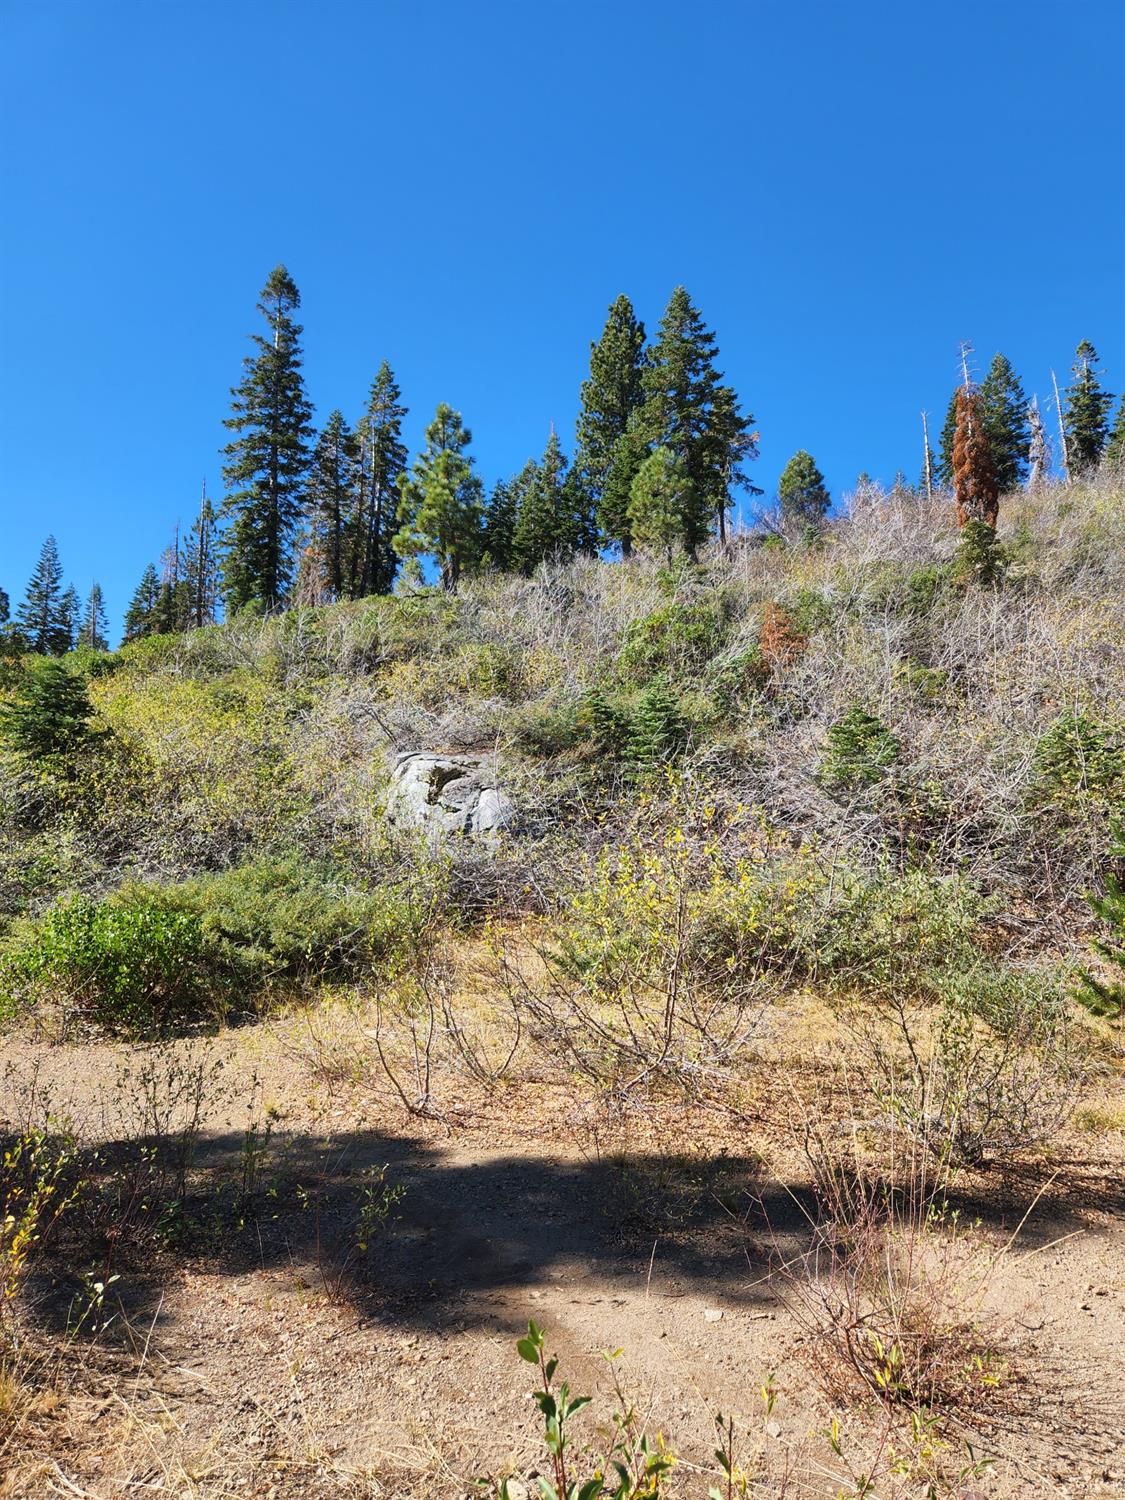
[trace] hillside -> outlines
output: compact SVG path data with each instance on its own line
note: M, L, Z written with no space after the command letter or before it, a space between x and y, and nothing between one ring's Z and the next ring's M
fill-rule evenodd
M950 501L869 488L823 529L757 530L687 558L546 562L529 577L481 570L451 592L400 579L396 593L137 639L118 651L0 660L0 949L6 1214L0 1233L4 1496L126 1494L145 1484L178 1496L401 1496L526 1493L537 1474L555 1476L514 1341L534 1318L593 1409L573 1418L569 1478L582 1472L597 1424L623 1407L597 1350L621 1345L620 1376L637 1405L615 1439L632 1495L1106 1495L1125 1482L1125 1449L1112 1411L1125 1292L1125 1138L1119 902L1125 789L1125 487L1108 477L1005 496L998 529L957 526ZM726 1469L713 1455L715 1413L740 1412Z

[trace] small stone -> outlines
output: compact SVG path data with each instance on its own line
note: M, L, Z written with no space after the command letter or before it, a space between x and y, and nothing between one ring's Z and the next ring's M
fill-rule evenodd
M774 1419L772 1419L765 1424L765 1431L768 1436L775 1439L780 1438L782 1429L779 1422Z
M705 1321L713 1323L723 1320L724 1315L723 1310L710 1308L704 1310L703 1314Z

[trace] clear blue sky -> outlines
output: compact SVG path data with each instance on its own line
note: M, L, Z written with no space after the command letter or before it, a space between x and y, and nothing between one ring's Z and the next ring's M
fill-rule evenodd
M957 340L973 340L981 369L999 348L1042 399L1083 336L1097 344L1111 391L1125 386L1124 7L1120 0L943 0L943 4L631 0L427 0L0 0L0 303L0 584L17 600L49 530L79 591L102 581L115 627L143 567L193 513L202 477L219 492L221 427L265 275L283 260L302 290L308 387L321 419L337 404L354 421L379 360L389 358L404 391L412 446L439 399L463 410L486 482L541 451L552 420L569 443L590 342L622 289L653 329L674 284L684 282L719 338L723 368L762 429L757 481L769 491L795 448L812 450L837 495L864 469L884 478L920 468L919 409L940 419L954 379Z

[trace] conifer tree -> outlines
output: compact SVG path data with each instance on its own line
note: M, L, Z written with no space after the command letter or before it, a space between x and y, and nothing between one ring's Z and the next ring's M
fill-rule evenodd
M189 624L197 629L213 623L217 614L219 582L216 520L213 507L204 487L199 513L189 534L184 556L184 569L188 596Z
M108 625L104 603L103 593L99 584L95 580L88 596L79 631L79 644L94 651L103 652L108 651Z
M17 611L15 623L28 651L45 655L62 655L71 648L71 621L68 614L68 602L62 588L62 569L54 536L49 536L44 543L35 570L29 583L24 601Z
M629 491L640 459L632 463L632 450L618 446L644 402L642 375L645 364L645 330L626 295L619 295L610 307L601 338L590 346L590 375L581 388L582 409L578 420L575 471L580 473L601 529L607 540L618 544L627 556L631 547L627 513ZM624 459L628 472L617 472L617 466Z
M488 500L484 522L483 557L491 566L500 571L507 571L512 567L514 533L517 510L512 483L501 480L496 483Z
M1104 454L1104 461L1112 473L1125 473L1125 395L1123 393Z
M1037 397L1033 397L1032 401L1027 411L1029 438L1027 461L1028 467L1028 487L1033 488L1047 479L1050 468L1050 448L1041 414L1039 409Z
M399 560L393 540L398 526L397 510L400 482L406 466L407 450L402 438L402 423L408 410L401 402L401 393L388 362L382 361L370 389L367 406L355 433L359 454L356 478L358 501L354 511L349 564L349 590L354 598L391 592Z
M779 479L778 495L782 513L787 521L819 526L827 513L831 502L823 477L812 456L806 450L799 450L788 462Z
M483 506L480 481L472 471L472 459L465 453L472 435L464 425L460 414L442 402L425 433L425 449L415 460L408 475L400 475L399 528L393 543L400 558L432 554L439 565L443 589L454 591L463 572L479 559L483 538Z
M0 626L4 625L8 622L10 615L10 601L7 592L2 588L0 588Z
M1072 367L1073 383L1068 387L1064 421L1069 468L1073 476L1080 476L1096 468L1108 438L1108 418L1113 400L1112 394L1102 390L1095 367L1098 363L1098 356L1093 345L1084 339L1077 348L1075 362Z
M125 643L159 631L158 611L160 603L161 588L155 566L148 564L125 613L123 639Z
M1020 382L1005 356L997 352L980 387L985 432L990 446L996 482L1000 493L1008 493L1020 485L1026 476L1030 438L1027 414L1027 401Z
M941 484L947 490L953 488L953 452L956 435L957 413L957 389L955 389L950 398L939 439L939 455L936 471Z
M720 542L726 544L728 517L732 501L732 489L737 486L752 494L761 494L762 490L750 482L742 467L744 463L758 458L758 433L750 431L750 419L739 414L736 394L730 387L721 386L716 390L711 417L718 457L718 505L715 519Z
M566 485L568 464L556 434L552 429L541 461L533 466L528 483L521 487L513 537L513 558L519 569L528 576L546 559L561 551L572 550L575 540L575 517L567 513L572 497Z
M66 641L66 651L72 650L76 645L80 626L81 612L81 602L75 586L70 585L63 594L61 608Z
M350 512L355 481L355 441L340 410L334 410L329 416L313 450L309 471L306 492L310 534L322 567L329 598L337 600L345 596L345 564L346 538L352 524Z
M732 393L726 392L716 366L717 351L714 333L709 331L682 285L673 291L642 377L646 399L642 414L643 431L650 445L668 447L679 461L688 487L683 502L683 544L690 556L709 534L712 520L729 502L729 482L738 474L752 419L739 413Z
M278 265L270 275L257 306L268 324L269 336L251 335L257 352L245 360L242 384L232 390L232 415L224 424L238 435L225 448L224 480L230 490L222 506L232 523L227 535L223 579L228 604L232 612L251 604L271 612L283 604L292 573L294 539L302 512L302 494L312 429L301 369L300 327L291 316L301 303L297 288L284 266Z
M641 464L633 483L628 515L633 540L640 547L663 553L670 564L677 546L687 546L687 539L692 533L689 516L696 499L685 461L669 447L659 446Z
M979 388L967 381L957 390L957 423L953 454L953 480L958 525L963 528L972 521L994 530L998 519L999 492L993 458L993 451L985 425L985 409Z

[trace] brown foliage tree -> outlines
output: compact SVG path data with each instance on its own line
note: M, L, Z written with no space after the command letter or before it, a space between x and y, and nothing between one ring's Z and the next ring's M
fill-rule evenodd
M958 525L963 528L969 521L979 521L994 529L998 520L999 490L994 462L983 418L983 405L979 390L968 383L957 389L955 405L955 432L953 448L953 476Z

